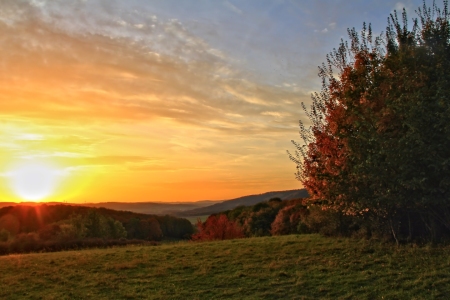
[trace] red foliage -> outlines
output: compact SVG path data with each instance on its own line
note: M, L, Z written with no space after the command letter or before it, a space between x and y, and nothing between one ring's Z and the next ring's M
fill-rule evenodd
M379 115L384 97L383 82L379 77L378 60L374 59L375 54L364 50L358 50L354 57L355 61L353 65L349 63L342 65L342 69L338 80L333 77L328 78L329 83L324 87L328 96L324 98L315 100L322 109L319 114L311 114L313 121L312 133L315 141L308 144L306 154L302 168L301 181L311 196L311 201L318 201L325 210L329 208L347 213L353 213L355 200L362 195L355 196L358 190L352 187L358 187L362 177L356 176L353 165L366 159L373 147L371 145L376 137L374 130L375 117Z
M271 231L270 231L272 235L283 235L297 233L301 233L298 227L301 222L307 216L309 212L306 206L304 205L306 201L303 199L296 199L290 201L286 206L279 211L275 219L271 225Z
M198 232L192 236L192 241L222 240L229 239L243 238L244 234L241 228L235 223L229 220L226 215L222 215L218 216L214 215L208 218L203 224L199 218L197 224Z

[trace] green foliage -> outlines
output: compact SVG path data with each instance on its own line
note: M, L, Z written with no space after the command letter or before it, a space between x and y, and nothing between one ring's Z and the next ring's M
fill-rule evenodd
M246 206L242 205L231 210L224 212L228 217L231 220L235 220L239 219L241 214L245 214L245 212L248 208ZM240 222L241 224L243 223L241 222Z
M0 242L7 242L9 240L10 236L10 232L5 229L1 229L0 232Z
M259 236L270 235L271 224L272 224L277 214L278 214L279 206L269 206L265 207L260 207L258 211L254 211L250 219L249 225L249 229L253 236Z
M125 240L125 238L150 241L187 239L195 232L193 226L188 220L170 216L158 216L119 211L102 208L94 208L65 205L44 205L31 206L22 205L0 208L0 254L21 252L40 251L52 251L96 246L119 245L138 242Z
M62 237L65 238L83 238L87 236L87 230L88 230L85 225L85 221L83 216L81 215L73 215L69 220L69 225L64 228Z
M364 25L360 35L355 29L349 30L350 43L344 42L327 57L327 63L319 69L323 84L322 93L313 95L313 103L310 111L303 107L313 125L309 130L301 123L300 130L304 145L295 143L296 153L290 156L298 168L298 178L308 190L313 203L324 209L381 223L375 227L391 232L395 241L418 239L438 240L445 236L450 236L450 105L450 17L446 0L442 11L434 4L430 9L425 5L418 9L418 18L413 20L412 28L408 27L405 9L399 22L397 13L392 14L385 35L373 39L371 28Z
M308 215L302 220L304 225L310 232L319 233L328 236L344 236L349 234L349 228L351 223L352 217L340 213L333 210L325 210L318 206L312 206L308 211Z
M42 240L48 240L55 239L59 236L61 236L61 232L62 230L60 225L58 224L48 224L50 225L46 225L38 231L39 238Z
M288 235L290 236L251 238L203 243L193 243L187 242L164 244L157 246L135 246L62 252L4 256L0 256L0 299L228 299L446 299L450 293L449 259L450 251L449 246L421 247L410 245L395 247L377 242L344 238L325 238L318 235Z
M87 215L84 216L83 220L83 224L86 229L86 235L87 237L96 238L105 237L107 234L107 228L105 225L105 221L104 217L94 210L90 210Z
M256 204L252 206L240 206L232 210L225 212L225 213L229 219L236 222L240 226L247 237L254 236L259 236L270 235L270 227L278 212L282 205L283 204L275 200L270 202L263 202Z
M282 202L282 199L278 197L273 198L269 199L269 202Z
M161 216L142 214L124 211L115 211L110 209L65 205L48 205L44 204L35 206L20 205L0 208L0 229L8 230L13 236L21 233L38 232L45 239L49 238L70 239L103 237L110 238L119 238L127 236L125 228L132 218L142 221L142 226L146 228L148 234L137 233L138 236L145 236L145 239L158 240L162 238L176 239L187 238L194 232L194 228L188 220L172 216ZM129 238L139 238L133 235ZM55 225L60 227L51 227Z
M93 238L116 239L123 238L127 237L127 233L122 223L110 217L102 215L95 209L88 211L88 213L84 215L75 215L70 218L68 224L69 226L64 233L63 231L62 237L67 238Z
M240 206L228 211L221 213L227 216L230 220L235 222L240 226L247 237L260 236L291 234L292 233L307 233L309 231L300 220L307 212L306 207L302 204L304 199L295 199L286 201L282 201L278 198L273 198L268 201L259 203L252 206Z
M150 240L158 241L162 239L163 235L161 229L157 220L153 218L150 218L141 220L136 218L132 218L126 225L126 230L129 238L139 239Z
M282 235L300 233L307 233L311 232L310 228L306 225L305 221L309 214L309 212L306 206L304 206L304 199L297 199L286 202L284 207L278 211L278 213L275 218L271 225L271 229L270 231L272 235Z
M158 222L164 237L176 239L189 239L194 232L194 228L192 224L189 220L172 216L166 215L164 216L155 216L155 218Z
M108 234L109 232L108 236L113 239L118 239L127 237L127 233L122 223L118 221L111 218L107 218L106 220L107 222Z

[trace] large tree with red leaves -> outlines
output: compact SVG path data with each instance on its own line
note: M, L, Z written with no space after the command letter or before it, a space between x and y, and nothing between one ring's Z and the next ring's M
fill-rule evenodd
M327 63L322 65L319 73L323 83L322 92L313 95L311 109L303 107L309 118L310 128L301 122L299 131L304 143L294 143L297 151L289 156L298 166L297 177L308 190L312 201L324 209L331 209L348 215L363 216L375 216L387 224L396 240L406 215L409 223L409 238L413 235L410 216L421 220L415 231L435 237L445 231L450 234L450 45L450 17L445 0L442 10L433 3L432 7L423 6L417 10L418 16L409 27L405 9L399 21L396 13L391 15L385 35L373 39L371 28L364 26L360 34L355 29L349 30L350 43L342 41L339 47L327 56Z

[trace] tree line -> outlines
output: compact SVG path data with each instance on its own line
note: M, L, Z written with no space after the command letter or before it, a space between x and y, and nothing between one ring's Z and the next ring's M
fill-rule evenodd
M135 243L139 240L156 242L165 239L176 240L189 238L194 232L194 228L188 220L167 215L163 216L140 214L123 211L116 211L108 209L65 205L44 205L32 206L20 205L0 208L0 254L15 252L26 252L40 250L47 248L57 249L110 244L114 241L118 244Z
M192 236L192 240L197 241L220 240L251 237L277 235L307 233L311 232L307 224L309 224L307 219L309 212L305 204L305 199L296 199L283 201L279 198L273 198L268 201L262 202L252 206L240 206L227 211L209 216L204 222L198 219L197 226L197 232Z

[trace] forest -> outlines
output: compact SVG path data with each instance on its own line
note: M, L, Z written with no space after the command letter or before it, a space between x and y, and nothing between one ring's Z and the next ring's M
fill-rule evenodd
M108 209L66 205L49 205L43 204L34 206L20 205L5 207L0 210L0 254L40 251L52 251L83 248L143 243L151 241L155 242L163 240L177 240L189 238L195 230L188 220L167 215L163 216L141 214L123 211L117 211Z

